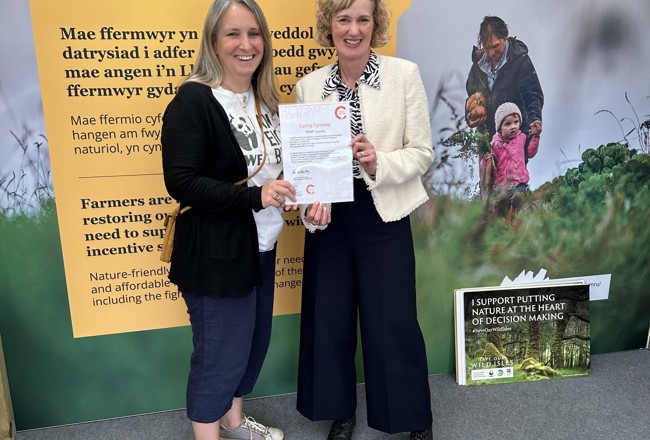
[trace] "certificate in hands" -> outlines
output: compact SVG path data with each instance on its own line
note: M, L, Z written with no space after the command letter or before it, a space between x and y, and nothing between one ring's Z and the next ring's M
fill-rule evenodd
M284 169L284 178L291 182L296 190L296 197L299 204L342 202L353 201L352 151L349 144L351 137L349 102L336 102L332 103L306 104L279 105L282 143L282 157Z

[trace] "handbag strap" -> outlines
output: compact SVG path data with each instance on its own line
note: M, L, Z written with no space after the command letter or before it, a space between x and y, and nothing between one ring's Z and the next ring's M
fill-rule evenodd
M263 123L261 115L261 108L260 101L256 90L253 96L255 96L256 114L261 133L261 135L263 146L263 157L261 162L259 166L252 174L245 178L235 183L235 185L240 185L246 182L251 179L260 172L265 163L266 163L267 153L264 137L264 130Z

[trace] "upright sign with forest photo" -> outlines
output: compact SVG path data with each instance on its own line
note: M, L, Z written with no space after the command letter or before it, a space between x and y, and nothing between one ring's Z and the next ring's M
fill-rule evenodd
M554 379L590 375L590 335L589 284L571 282L560 284L547 283L466 289L456 289L455 294L456 361L456 381L462 385L474 385Z

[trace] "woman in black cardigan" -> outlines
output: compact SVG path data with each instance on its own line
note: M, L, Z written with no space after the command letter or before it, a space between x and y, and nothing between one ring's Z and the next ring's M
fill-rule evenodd
M281 213L287 198L295 203L295 191L291 183L277 178L282 171L277 114L278 98L274 86L270 33L262 11L254 0L215 0L207 13L200 50L191 75L183 83L165 112L162 131L163 166L165 182L169 194L189 209L178 217L169 277L179 288L187 305L192 327L194 348L187 388L187 411L197 440L248 438L262 440L282 440L282 430L264 426L242 413L243 395L251 392L259 374L270 340L273 303L275 263L275 244L283 223Z

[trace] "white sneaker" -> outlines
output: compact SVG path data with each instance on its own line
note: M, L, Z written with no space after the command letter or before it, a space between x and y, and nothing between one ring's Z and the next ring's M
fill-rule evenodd
M251 417L247 417L243 414L243 420L239 427L231 429L224 427L222 423L220 427L220 436L222 440L284 440L284 434L282 430L272 427L268 427L257 422Z

